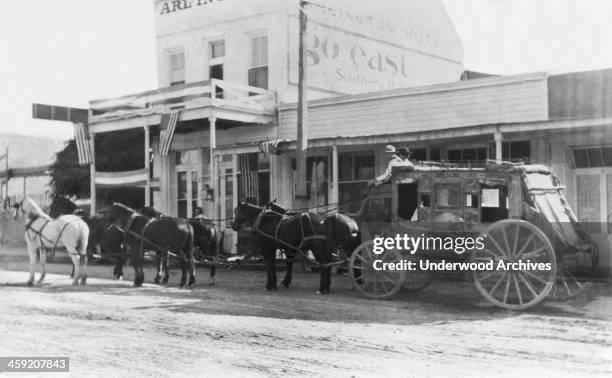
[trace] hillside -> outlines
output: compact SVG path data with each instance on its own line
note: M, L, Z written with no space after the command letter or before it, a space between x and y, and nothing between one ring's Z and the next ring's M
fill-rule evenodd
M9 133L0 133L0 155L3 155L7 146L9 147L9 164L10 168L21 167L37 166L50 164L54 161L56 153L64 148L64 142L59 140L21 135ZM1 165L0 170L4 170L4 161Z

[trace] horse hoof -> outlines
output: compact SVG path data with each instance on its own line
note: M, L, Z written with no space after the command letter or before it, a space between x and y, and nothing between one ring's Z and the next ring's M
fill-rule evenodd
M83 277L81 280L81 285L86 285L87 277Z
M133 285L133 287L141 287L142 285L142 283L136 282L134 282Z
M287 289L289 288L290 284L285 282L282 282L282 285Z
M78 286L78 280L73 280L72 285L73 286Z
M167 284L169 280L169 279L166 278L161 281L163 285L164 284Z
M33 286L33 280L30 280L26 282L27 286L31 286L29 287Z
M160 279L159 277L155 277L153 281L154 284L158 284L160 283Z
M317 290L316 294L319 295L325 295L330 293L330 291L329 290L325 290L321 291L322 290Z

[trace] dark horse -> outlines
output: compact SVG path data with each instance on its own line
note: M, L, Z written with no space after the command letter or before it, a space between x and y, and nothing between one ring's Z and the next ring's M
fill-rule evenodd
M221 252L223 240L223 234L214 224L211 220L203 218L189 218L185 220L192 226L194 234L194 256L199 254L198 259L206 261L209 260L210 276L210 284L215 285L216 267L214 262L209 259L214 259L218 257ZM151 218L158 218L165 217L165 215L153 207L146 207L141 210L142 214Z
M321 263L319 293L326 294L330 292L331 280L331 268L328 264L332 262L334 250L339 247L348 250L354 249L360 242L358 226L354 220L342 214L336 214L324 217L314 213L287 213L282 207L272 204L262 207L247 203L241 202L235 210L232 228L237 231L243 226L252 226L253 238L253 243L263 256L267 272L266 290L277 290L276 265L276 249L282 249L287 253L286 268L286 275L282 283L286 288L291 284L293 259L295 252L311 250L317 262Z
M168 254L172 253L179 258L182 268L182 273L180 287L187 285L191 288L195 283L195 262L193 254L193 229L190 224L183 219L166 217L158 218L150 218L137 212L126 206L115 202L106 212L105 217L112 224L123 231L123 243L131 257L135 272L134 286L141 286L144 281L143 259L145 249L155 251L157 258L157 274L154 280L155 283L167 283L169 278L168 263ZM187 282L187 273L189 273L189 279ZM164 275L162 279L162 270Z

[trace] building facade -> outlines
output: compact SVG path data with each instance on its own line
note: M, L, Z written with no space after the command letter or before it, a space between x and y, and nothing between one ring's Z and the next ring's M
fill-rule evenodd
M350 212L362 197L368 181L384 171L387 161L383 151L387 144L410 147L416 160L435 160L477 165L490 158L550 164L567 188L567 196L580 219L589 223L593 234L604 251L609 251L609 235L612 231L612 97L611 71L550 76L546 73L472 78L464 74L462 44L440 1L413 1L400 5L385 4L387 8L367 2L327 1L321 6L307 5L308 135L307 181L308 206L316 211L336 207ZM206 215L228 226L239 199L261 203L275 199L286 208L295 208L295 150L297 111L298 2L275 0L246 1L234 0L157 1L155 5L157 32L157 58L160 89L114 99L91 101L90 134L142 128L146 136L145 150L153 149L153 163L142 163L148 173L119 183L145 185L148 201L166 214L188 217L200 206ZM178 122L168 152L157 147L168 138L162 113L178 112ZM225 248L236 250L236 237L228 229ZM94 172L93 182L103 183L104 174ZM602 264L610 266L609 253L602 253Z

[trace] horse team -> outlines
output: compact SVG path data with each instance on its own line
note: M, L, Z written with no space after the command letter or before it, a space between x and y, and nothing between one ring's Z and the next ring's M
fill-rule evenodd
M139 212L117 202L100 215L89 217L63 213L75 211L69 207L60 212L52 208L53 218L43 212L32 199L26 198L16 206L15 217L22 214L26 223L26 239L30 260L30 275L28 286L33 284L36 259L40 254L41 270L39 284L45 279L45 249L65 248L73 262L73 285L86 283L88 254L114 256L117 260L113 276L121 278L123 265L128 255L135 270L134 286L141 286L145 280L143 267L145 251L155 251L158 272L152 282L166 284L169 278L169 255L176 257L180 263L182 273L179 287L193 287L195 283L196 252L207 256L218 257L222 234L211 221L197 218L187 219L165 216L152 208L146 208ZM291 213L273 203L261 206L241 202L234 212L232 228L237 231L244 227L251 227L252 245L256 252L263 256L267 274L266 290L277 290L276 265L276 250L284 250L286 257L286 274L282 283L286 288L291 285L293 260L296 254L311 251L320 269L319 294L330 293L331 271L335 251L342 249L351 251L361 242L357 222L347 216L340 214L325 216L314 213ZM210 264L210 283L214 284L216 268L214 261Z

